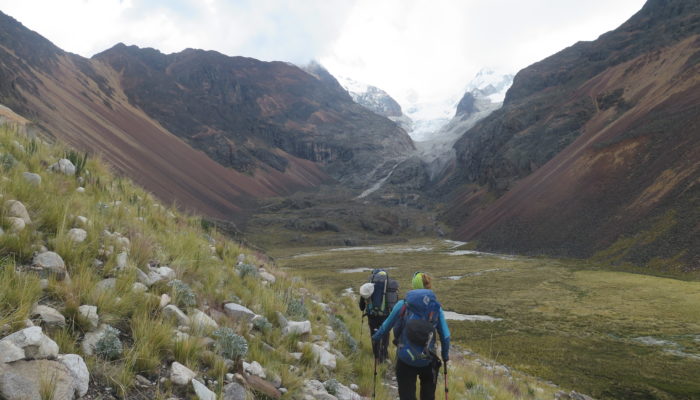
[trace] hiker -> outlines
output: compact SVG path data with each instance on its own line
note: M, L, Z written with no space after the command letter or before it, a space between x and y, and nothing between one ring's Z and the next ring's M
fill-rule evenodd
M400 400L416 400L416 379L420 377L420 400L434 400L439 371L441 364L436 352L435 330L440 338L442 359L446 364L449 359L450 333L440 304L431 288L431 277L424 272L416 272L412 280L412 290L407 293L405 299L397 302L389 316L378 330L372 337L372 341L378 341L394 326L394 342L398 344L396 367L396 375Z
M374 269L371 274L368 282L361 286L360 291L359 309L363 311L363 316L367 315L371 336L375 333L386 319L398 300L398 282L390 278L385 270L381 269ZM374 358L381 363L388 359L389 330L377 341L372 342Z

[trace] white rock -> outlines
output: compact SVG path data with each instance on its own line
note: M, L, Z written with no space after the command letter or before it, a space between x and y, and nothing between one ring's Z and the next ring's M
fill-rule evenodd
M171 304L163 308L163 315L167 317L173 318L177 321L178 325L182 325L185 326L190 325L190 321L189 317L176 306Z
M76 168L74 164L70 160L66 159L61 159L56 163L52 165L48 168L53 171L62 173L66 175L73 176L76 172Z
M116 286L116 278L107 278L102 280L95 285L95 289L99 292L103 292L111 290L114 290Z
M33 316L38 316L46 327L57 328L61 328L65 327L66 323L65 317L59 312L54 308L43 305L36 305L33 310L32 313Z
M18 233L24 230L26 226L26 225L23 219L15 217L8 217L7 220L10 225L10 229L12 233Z
M73 242L80 243L84 242L87 238L87 233L84 229L78 228L73 228L68 231L67 235L69 239L73 241Z
M273 275L265 271L263 271L259 273L259 276L265 281L269 282L270 284L274 284L276 280L276 277Z
M4 235L4 231L0 226L0 236Z
M144 293L148 291L148 287L145 285L139 282L134 282L131 289L133 291L131 292L140 293Z
M80 314L87 319L92 329L97 329L99 322L99 316L97 312L97 307L92 305L81 305L78 310Z
M7 216L12 217L20 218L24 220L25 224L30 224L31 220L27 211L26 207L20 202L16 200L9 200L5 202L5 207L7 207Z
M232 382L224 387L223 400L246 400L246 389L242 385L237 382ZM233 374L232 377L233 379Z
M122 249L129 249L130 247L130 241L128 238L119 236L117 240L117 245Z
M43 334L42 329L39 327L35 326L18 331L0 340L0 342L8 342L21 349L25 352L25 357L28 358L40 359L49 358L55 358L58 354L59 349L57 344L47 336Z
M77 189L76 187L76 192L80 193L84 193L85 192L85 188L83 187L78 187Z
M172 362L171 369L170 378L173 383L183 386L189 384L197 374L185 366L177 362Z
M176 342L180 342L189 339L190 335L184 332L183 332L176 330L174 336L175 343Z
M13 361L21 360L25 358L25 353L23 349L18 347L9 341L0 341L0 364L4 363L15 362Z
M216 329L219 327L217 322L205 313L197 309L192 309L190 315L190 319L192 324L195 328L208 329Z
M23 174L23 178L31 185L37 187L41 185L42 180L41 176L35 173L28 172L24 172Z
M171 280L176 278L176 273L172 268L165 266L161 266L156 269L156 271L163 279L167 280Z
M163 308L169 304L170 304L171 298L167 293L163 293L160 298L160 308Z
M67 276L67 272L65 264L61 256L54 252L48 251L37 254L33 260L33 265L40 268L47 270L53 273L60 279L62 279Z
M336 356L331 353L322 347L316 344L312 344L312 350L313 354L317 357L318 363L332 370L336 369Z
M225 314L235 320L249 321L253 319L256 315L253 311L239 304L233 303L228 303L224 305L224 310Z
M83 216L77 216L76 219L76 223L82 226L87 226L89 223L89 219Z
M338 400L362 400L362 398L359 394L355 393L352 389L340 383L338 383L335 394Z
M195 379L192 379L192 383L194 390L196 394L200 400L216 400L216 396L215 393L208 389L206 386Z
M89 381L90 377L88 369L82 357L75 354L66 354L58 357L58 361L67 367L74 379L74 385L76 394L80 397L84 397L89 388Z
M50 382L52 390L52 399L73 399L77 397L75 379L66 366L57 361L43 360L33 360L27 361L21 360L8 364L0 364L0 398L7 400L39 400L43 398L41 392L45 383Z
M300 361L303 355L303 353L299 352L292 352L288 354L294 359L298 361Z
M257 361L253 361L252 363L243 362L243 367L244 369L248 374L257 376L263 379L266 379L266 374L264 369Z
M326 326L326 331L328 340L331 341L335 341L337 337L337 336L334 330L330 326Z
M117 255L116 260L116 266L118 270L123 270L127 265L128 257L128 253L126 252L122 252Z
M307 334L311 332L311 322L308 320L304 321L287 321L287 325L282 329L282 334L286 336L292 334L302 335Z
M23 153L25 152L25 147L20 143L16 140L15 139L12 143L14 147L14 148Z

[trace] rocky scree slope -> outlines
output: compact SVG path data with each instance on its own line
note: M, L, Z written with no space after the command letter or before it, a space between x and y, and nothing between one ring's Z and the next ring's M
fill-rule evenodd
M356 390L367 391L362 375L352 372L353 363L371 356L363 342L363 356L355 355L360 346L350 329L342 320L356 307L354 299L340 297L325 303L320 295L278 269L264 256L239 245L204 225L199 218L187 217L159 204L151 195L106 172L105 167L92 158L85 162L61 157L73 153L0 127L0 156L2 172L0 194L0 397L7 400L55 398L155 398L244 399L250 393L267 398L292 398L361 399Z
M618 28L591 42L580 42L519 72L507 94L504 106L466 132L455 145L457 159L438 185L451 204L445 215L446 220L455 222L457 236L466 240L477 240L482 248L533 254L549 254L582 257L597 255L606 260L654 265L663 268L700 269L698 182L700 174L700 143L697 139L700 113L700 3L671 0L649 0L639 12Z

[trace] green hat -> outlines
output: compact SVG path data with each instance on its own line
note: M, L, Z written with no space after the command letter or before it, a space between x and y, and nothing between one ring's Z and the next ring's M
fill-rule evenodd
M412 288L415 289L424 289L423 280L423 273L421 272L416 272L412 280Z

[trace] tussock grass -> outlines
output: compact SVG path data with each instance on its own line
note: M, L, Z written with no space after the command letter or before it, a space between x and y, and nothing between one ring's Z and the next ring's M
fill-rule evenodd
M26 274L21 274L16 272L14 263L5 259L0 259L0 327L7 325L13 330L23 327L23 323L29 316L34 304L38 301L41 296L41 290L38 277Z

